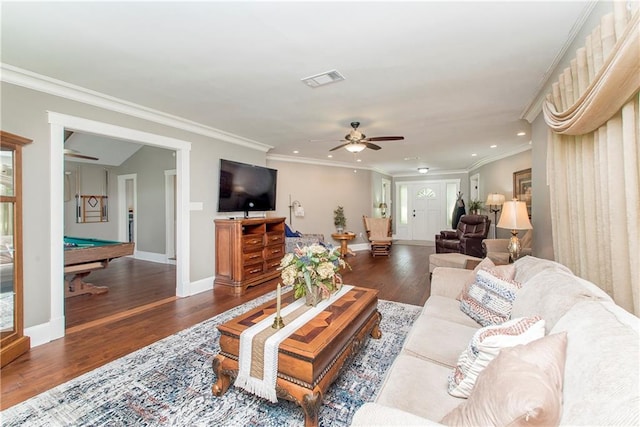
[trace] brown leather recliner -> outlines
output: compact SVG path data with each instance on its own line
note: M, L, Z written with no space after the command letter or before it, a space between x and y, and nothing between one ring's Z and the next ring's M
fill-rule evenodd
M484 257L482 245L482 241L487 237L489 231L491 220L485 215L463 215L460 219L456 230L444 230L435 236L436 249L436 253L459 253L480 258Z

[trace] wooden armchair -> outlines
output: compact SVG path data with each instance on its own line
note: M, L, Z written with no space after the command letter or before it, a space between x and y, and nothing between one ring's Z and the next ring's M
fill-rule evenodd
M390 253L390 249L392 244L391 231L391 218L374 218L363 216L364 225L371 248L371 253L373 257L380 255L388 256Z

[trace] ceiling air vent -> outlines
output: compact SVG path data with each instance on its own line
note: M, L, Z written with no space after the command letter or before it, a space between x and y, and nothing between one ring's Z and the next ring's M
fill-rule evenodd
M339 71L335 70L331 70L326 72L315 75L301 79L303 80L301 81L310 87L315 88L332 83L341 81L346 79Z

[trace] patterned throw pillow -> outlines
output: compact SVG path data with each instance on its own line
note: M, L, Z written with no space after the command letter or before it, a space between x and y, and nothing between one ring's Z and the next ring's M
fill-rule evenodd
M483 327L476 332L465 350L461 353L456 366L448 379L449 383L448 390L451 395L465 398L469 396L480 373L498 354L501 349L527 343L543 337L545 333L545 321L538 316L513 319L502 324Z
M531 426L556 426L560 424L563 403L562 396L567 340L566 332L546 336L524 345L519 345L505 349L482 371L470 396L462 403L443 418L440 423L451 426Z
M460 305L460 309L466 314L483 326L499 324L509 319L513 303L515 299L517 291L521 288L521 284L513 280L504 279L493 275L489 270L481 269L476 276L476 282L471 285L467 294L463 296Z

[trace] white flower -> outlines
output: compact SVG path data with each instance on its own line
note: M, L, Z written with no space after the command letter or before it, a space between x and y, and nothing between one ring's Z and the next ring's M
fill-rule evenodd
M329 262L321 262L323 263L319 264L316 270L318 274L321 279L326 279L332 277L335 273L335 268L333 264Z
M295 280L298 275L295 265L290 265L283 269L283 270L281 274L281 277L283 281L284 285L288 286L289 285L293 285Z
M282 268L286 267L293 261L294 255L293 253L287 253L282 259L280 265Z

